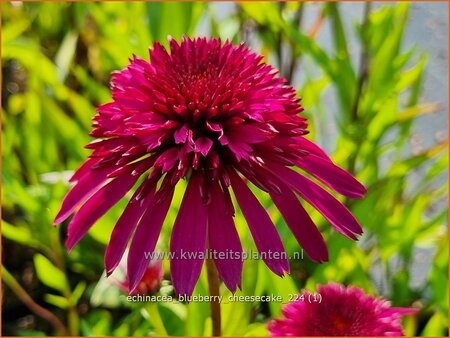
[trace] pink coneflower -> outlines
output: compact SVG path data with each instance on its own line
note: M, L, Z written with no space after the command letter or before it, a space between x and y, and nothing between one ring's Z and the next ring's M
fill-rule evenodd
M156 293L159 289L164 276L164 272L162 260L154 259L148 265L141 279L135 288L131 291L129 287L128 279L118 281L118 287L123 291L132 294L139 294L150 295Z
M416 309L408 308L399 308L391 307L389 302L381 298L377 298L364 294L364 290L351 286L346 287L332 282L327 285L318 287L318 292L314 294L306 291L302 292L296 300L284 306L282 310L284 318L272 320L269 324L269 333L273 336L403 336L401 321L401 315L416 313Z
M134 55L127 68L113 74L111 85L113 102L99 106L91 134L96 140L86 147L93 150L88 160L76 171L71 180L76 183L64 200L55 222L60 224L81 205L69 225L66 246L70 251L101 216L124 196L143 177L114 229L104 258L107 273L114 271L131 237L128 261L129 284L132 291L138 284L148 264L144 253L153 251L173 196L175 185L183 178L189 181L172 230L170 249L174 257L171 262L171 276L177 294L191 294L201 271L206 247L219 252L243 252L233 219L234 210L230 192L231 187L260 252L277 252L281 254L264 256L267 266L279 276L289 269L282 242L268 214L247 185L247 180L269 194L296 238L311 258L316 261L327 261L327 248L320 233L302 206L296 194L320 211L336 229L351 239L362 233L362 229L348 209L317 183L290 168L297 166L340 194L353 198L361 198L367 191L354 177L334 164L321 148L305 138L307 123L299 114L302 110L294 89L269 65L263 62L263 56L252 53L242 44L237 46L215 39L198 38L192 39L184 38L180 44L170 39L170 54L157 42L150 51L150 63ZM228 288L234 292L241 282L242 259L214 259L219 273ZM183 259L182 252L198 253L195 258Z

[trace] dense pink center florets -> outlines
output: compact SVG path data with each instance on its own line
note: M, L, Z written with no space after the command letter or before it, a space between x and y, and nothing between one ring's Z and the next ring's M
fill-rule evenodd
M119 137L139 139L139 146L130 141L130 147L138 154L152 153L156 155L155 166L167 172L173 169L177 178L184 177L189 169L200 170L213 178L220 174L220 166L238 163L242 160L255 161L260 157L264 158L266 153L289 152L290 144L283 139L305 134L307 125L304 118L297 115L302 109L292 87L286 85L285 80L278 77L271 66L261 62L263 57L250 52L244 45L234 46L227 42L223 46L219 40L184 39L180 45L174 40L170 40L171 54L157 43L150 52L151 63L135 57L127 69L113 74L112 89L114 102L100 107L92 135L98 137ZM295 149L295 153L299 154L299 149Z
M354 287L345 287L341 285L331 283L317 288L320 295L321 302L310 302L309 292L304 292L301 300L287 304L282 311L285 318L272 321L269 326L270 333L274 336L393 336L402 336L401 315L414 313L414 309L402 308L392 308L387 300L366 295L361 289Z

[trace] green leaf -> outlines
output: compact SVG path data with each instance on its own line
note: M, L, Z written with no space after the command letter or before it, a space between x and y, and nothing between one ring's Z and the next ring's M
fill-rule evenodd
M190 336L201 336L205 335L206 321L210 314L209 304L205 302L190 302L187 306L187 315L185 325L186 325L185 330L186 329L185 335ZM208 295L208 293L205 280L206 280L206 273L205 268L203 268L201 276L197 283L193 292L193 295Z
M277 7L279 3L271 2L249 2L240 2L239 5L247 15L254 19L254 20L260 24L268 27L272 30L276 32L280 30L284 24L283 20Z
M46 294L44 297L44 298L46 302L62 309L67 309L70 305L68 299L64 297L56 295L50 294Z
M432 269L430 273L430 277L429 282L431 287L433 304L434 304L443 312L445 317L449 316L448 315L449 290L448 285L448 238L446 232L441 238L437 246L436 254L433 260L433 265Z
M32 234L29 228L25 227L21 227L15 226L3 220L2 221L2 235L6 238L21 244L31 247L38 248L40 247L40 243L34 239Z
M31 23L31 21L27 18L23 17L18 19L13 22L10 21L2 27L2 47L3 45L8 43L20 36L28 29Z
M421 334L423 336L433 336L437 337L441 336L445 336L448 325L447 317L441 312L437 312L433 314L433 315L427 323Z
M55 64L57 68L58 74L58 78L60 82L64 82L65 79L69 71L69 68L73 59L75 55L77 42L78 38L78 34L73 31L69 31L66 35L56 55L55 60Z
M336 79L336 73L332 59L328 55L317 43L307 36L302 32L288 25L284 25L284 31L288 38L295 43L306 53L310 54L313 58L316 63L323 69L330 78Z
M421 116L437 112L439 110L440 106L439 104L431 103L426 103L422 104L419 104L408 108L398 113L396 120L401 123L402 122L410 120L415 118Z
M167 38L169 35L179 41L184 34L188 36L193 33L204 10L204 4L200 2L147 2L146 5L151 35L153 39L166 46L168 45Z
M174 302L168 302L164 303L159 303L158 305L159 311L163 321L165 327L166 327L168 335L173 336L182 336L184 333L184 325L186 318L186 307L182 304Z
M34 263L38 279L44 284L49 287L53 288L63 293L68 290L67 280L63 272L56 267L51 261L44 256L40 254L36 254L34 257Z
M252 304L245 302L239 302L233 300L231 292L227 290L223 294L223 301L221 305L222 317L222 332L224 336L232 336L241 335L245 333L245 328L248 324L249 318L248 316L250 312ZM243 291L238 291L234 294L237 296L241 296L246 295L243 287Z
M76 305L80 299L86 289L86 282L82 281L77 284L72 293L71 299L70 300L73 305Z
M350 56L348 50L346 35L338 8L338 3L334 2L327 4L328 9L331 19L333 27L332 31L334 36L334 41L337 53L337 57L343 60L350 65Z
M40 336L45 337L49 334L47 334L41 331L33 330L24 330L20 329L16 331L17 335L22 336L34 336L38 337Z
M275 302L270 302L269 304L271 311L272 316L279 316L281 312L281 308L283 304L288 302L292 297L292 295L298 294L298 290L292 278L288 275L281 278L273 273L267 269L265 274L268 274L269 284L268 282L269 287L268 294L271 295L281 296L283 300L283 303Z
M402 73L399 80L395 85L395 90L399 92L416 83L416 82L421 80L425 67L427 59L428 58L424 55L420 58L419 62L414 65L414 66L407 70Z
M244 335L250 337L250 336L255 337L255 336L260 337L264 337L268 336L268 332L267 325L266 323L254 323L249 325Z
M155 335L160 336L168 336L164 323L161 318L160 313L160 311L158 307L158 303L150 302L149 302L143 310L141 312L146 320L150 321L155 331Z
M110 335L111 331L112 321L112 315L109 311L103 310L98 310L89 312L89 317L86 319L81 319L80 324L81 329L84 336L106 336Z

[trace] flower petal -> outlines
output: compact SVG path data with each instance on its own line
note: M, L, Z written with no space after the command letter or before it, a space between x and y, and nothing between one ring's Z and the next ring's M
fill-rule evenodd
M357 235L362 234L362 229L358 222L347 208L324 189L309 179L294 171L282 165L272 162L267 164L267 168L289 185L293 187L300 195L304 199L313 206L341 233L352 239L357 239Z
M98 158L94 158L90 157L77 169L69 180L69 182L75 182L79 180L81 178L90 170L92 166L96 164L99 160Z
M165 151L160 155L158 157L154 165L156 167L161 167L163 172L167 172L173 168L178 160L179 160L179 151L177 147L175 147L169 149Z
M107 180L107 175L115 169L117 169L114 167L101 168L103 169L91 170L87 171L72 188L69 192L65 197L62 203L61 209L55 217L54 224L59 224L69 217L70 215L80 203L81 203L90 195L101 185ZM80 169L84 168L83 164Z
M273 174L260 166L254 166L251 168L246 168L241 165L240 170L245 169L245 174L253 183L259 187L262 182L270 187L267 191L282 215L298 242L305 250L312 260L322 262L328 260L328 252L326 244L320 232L301 204L297 197L290 188Z
M281 190L280 194L270 192L270 196L279 210L298 242L306 252L311 259L317 262L321 262L328 261L328 250L325 242L320 232L293 192L284 184L278 181L278 185Z
M150 193L148 207L144 213L137 227L131 243L128 255L127 265L128 281L130 294L134 292L146 270L150 258L146 256L153 252L160 234L163 223L169 209L172 199L174 190L172 186L165 193L161 188L155 195ZM166 175L165 180L168 181L169 179Z
M104 257L106 273L111 274L118 265L125 251L126 247L139 220L148 207L150 202L152 199L155 192L155 186L153 186L147 196L142 199L138 198L145 186L141 186L132 197L113 229Z
M298 142L299 146L302 150L305 150L310 153L320 157L325 160L330 161L332 161L330 157L325 152L325 151L316 144L313 142L301 136L301 137L296 138Z
M415 314L418 312L418 309L416 308L394 307L387 309L382 312L382 315L387 317L394 316L404 315Z
M184 143L187 139L188 133L188 129L186 124L184 125L174 132L174 139L176 144Z
M207 156L213 144L213 142L210 138L206 137L201 137L195 141L195 147L198 152L200 152L203 156Z
M199 174L194 172L190 179L187 187L176 219L172 231L170 245L170 251L173 256L170 267L173 285L177 295L191 295L199 277L205 256L207 233L207 207L204 202L203 195L203 177Z
M211 201L208 207L208 230L209 248L213 251L216 256L214 260L218 271L228 289L233 293L236 291L236 287L241 287L241 276L243 263L242 260L242 248L239 237L234 224L232 212L226 204L224 193L218 183L214 183L211 188Z
M239 205L244 215L257 247L260 253L262 258L268 267L275 273L281 276L284 274L284 271L289 272L289 266L283 245L279 235L269 216L266 211L251 191L234 170L229 172L232 187Z
M80 209L73 218L68 227L68 236L65 245L69 251L78 243L96 221L124 196L131 188L137 180L138 176L129 175L125 174L118 177L103 187L90 198Z
M331 162L313 154L310 154L301 158L295 163L300 167L318 179L337 192L345 196L352 198L362 198L367 192L366 188L349 173Z

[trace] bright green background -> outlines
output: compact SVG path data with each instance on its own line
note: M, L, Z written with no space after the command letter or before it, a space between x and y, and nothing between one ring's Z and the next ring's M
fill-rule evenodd
M230 14L218 15L217 6L203 3L27 3L17 5L2 2L2 186L2 233L4 298L3 303L3 335L52 335L58 333L49 323L29 311L17 298L26 294L59 317L71 335L210 335L211 329L208 303L130 304L112 283L99 280L103 272L103 254L111 229L124 206L124 200L98 222L85 239L68 256L63 246L67 224L54 229L51 225L63 197L69 188L64 179L89 155L83 146L90 141L88 134L96 105L110 100L108 85L111 71L123 68L132 52L146 59L153 40L167 44L168 34L178 39L184 34L194 36L207 28L211 35L238 42L250 38L255 49L290 79L293 59L302 73L298 91L310 122L311 138L330 149L336 149L332 156L337 163L357 176L370 190L364 200L345 201L365 228L365 235L357 244L336 233L315 211L310 210L326 239L330 250L330 262L319 265L305 260L291 261L292 275L282 279L272 274L261 261L245 261L241 295L281 294L286 297L304 287L314 291L316 284L331 281L360 286L370 293L385 296L396 306L416 306L421 312L404 320L409 335L446 335L448 327L447 157L446 141L416 152L410 146L415 118L436 111L436 104L420 99L427 56L403 44L405 26L408 22L409 6L405 3L372 9L366 4L367 15L352 26L363 54L355 56L349 50L343 17L338 4L260 3L242 3ZM224 335L267 335L266 322L280 315L280 304L233 303L222 305ZM268 209L282 236L288 253L300 251L298 245L267 197L259 192L258 197ZM331 28L332 49L319 45L312 27L299 28L315 6L313 22L318 34L327 27ZM179 187L161 236L160 249L165 250L183 189ZM255 248L239 210L235 220L246 250ZM194 294L206 292L206 277L203 272ZM331 139L325 128L331 122L339 132ZM336 94L336 106L324 105L324 98ZM411 285L415 273L427 280L419 286ZM424 255L432 262L413 272ZM367 73L358 67L360 56L367 61ZM160 292L171 292L168 281ZM166 280L170 278L166 261ZM225 298L230 293L222 287Z

